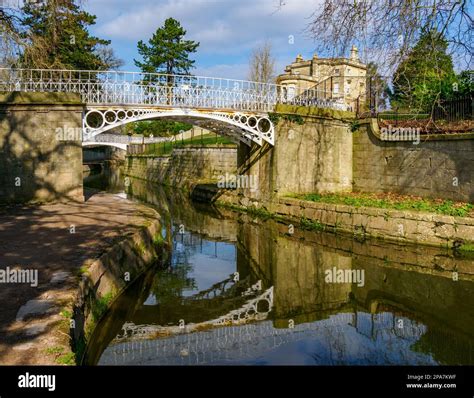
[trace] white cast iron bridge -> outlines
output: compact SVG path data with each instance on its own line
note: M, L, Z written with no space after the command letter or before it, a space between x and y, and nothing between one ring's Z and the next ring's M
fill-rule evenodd
M329 107L340 109L345 107L340 98L334 98L331 93L318 90L308 90L301 92L288 91L285 86L240 80L184 75L172 75L134 72L24 69L0 69L0 91L13 92L55 92L80 94L86 108L83 120L83 145L94 143L108 144L97 140L96 136L131 122L164 118L187 122L233 138L249 145L253 142L261 146L265 143L275 145L274 125L269 114L274 111L276 103L310 106Z

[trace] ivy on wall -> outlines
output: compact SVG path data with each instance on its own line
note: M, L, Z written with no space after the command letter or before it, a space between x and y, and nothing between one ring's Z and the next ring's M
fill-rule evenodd
M301 115L289 114L273 113L269 113L269 119L274 125L278 124L280 120L284 120L290 122L295 123L299 125L303 125L305 123L304 119Z
M359 130L361 126L359 120L354 120L350 122L350 129L352 133L353 133Z

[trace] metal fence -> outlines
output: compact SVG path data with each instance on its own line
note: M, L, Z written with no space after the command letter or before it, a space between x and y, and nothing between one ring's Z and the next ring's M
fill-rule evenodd
M396 108L391 105L389 92L392 87L392 77L383 76L367 76L367 89L364 97L359 98L356 104L356 113L360 118L369 117L381 117L387 120L401 121L408 120L427 120L453 122L466 121L470 121L474 120L474 92L472 91L463 94L457 95L455 91L450 94L451 98L438 100L430 104L425 105L422 109Z
M441 101L436 104L433 109L432 115L434 121L441 120L452 122L467 120L474 120L474 96L472 97L468 97L460 98L449 100Z
M127 144L149 144L160 143L169 140L168 138L164 137L146 137L139 135L131 136L127 135L113 134L109 134L103 133L94 137L91 141L98 142L108 143Z
M425 112L412 111L412 112L393 110L378 112L369 116L376 117L380 121L392 122L395 127L408 121L415 122L423 122L427 125L431 122L440 125L444 124L442 122L449 124L453 127L455 123L462 122L466 122L464 130L470 130L474 128L474 97L467 97L450 100L438 101L432 108Z

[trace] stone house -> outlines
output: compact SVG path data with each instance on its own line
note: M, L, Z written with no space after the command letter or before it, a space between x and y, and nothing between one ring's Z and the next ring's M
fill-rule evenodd
M276 81L278 85L282 85L288 99L299 98L314 98L316 95L318 99L331 101L343 104L355 110L357 106L357 101L364 103L366 94L366 80L367 66L360 61L357 48L354 45L351 50L349 58L318 58L316 53L311 60L304 60L301 55L297 56L296 60L285 68L285 73L278 76Z

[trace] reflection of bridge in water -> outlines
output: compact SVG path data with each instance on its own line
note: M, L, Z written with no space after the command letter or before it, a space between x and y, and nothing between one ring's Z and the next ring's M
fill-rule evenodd
M410 347L426 332L426 326L403 317L404 328L398 328L395 316L390 313L381 313L374 316L366 313L341 313L316 322L296 325L292 328L278 329L269 321L219 328L191 333L182 332L173 336L149 340L145 339L124 341L116 341L106 349L101 358L99 365L200 365L220 363L244 362L261 356L286 345L303 341L316 347L326 346L328 350L305 360L315 364L341 364L350 362L352 355L357 351L367 358L371 358L373 364L382 363L396 363L400 358L425 364L433 364L429 356L410 351ZM381 354L380 346L385 339L390 339L390 349L388 353ZM288 357L288 364L293 360Z
M169 335L178 334L184 332L188 333L200 330L221 326L235 325L247 323L253 321L261 321L266 319L273 307L273 286L257 296L246 301L240 308L232 310L226 314L212 320L208 320L197 323L191 323L187 325L173 326L147 325L136 325L132 323L127 323L123 326L120 334L116 337L115 341L128 340L139 340L152 338L157 335ZM261 288L261 281L249 288L249 292L241 295L246 296L257 293ZM187 299L193 302L197 298L193 296Z

